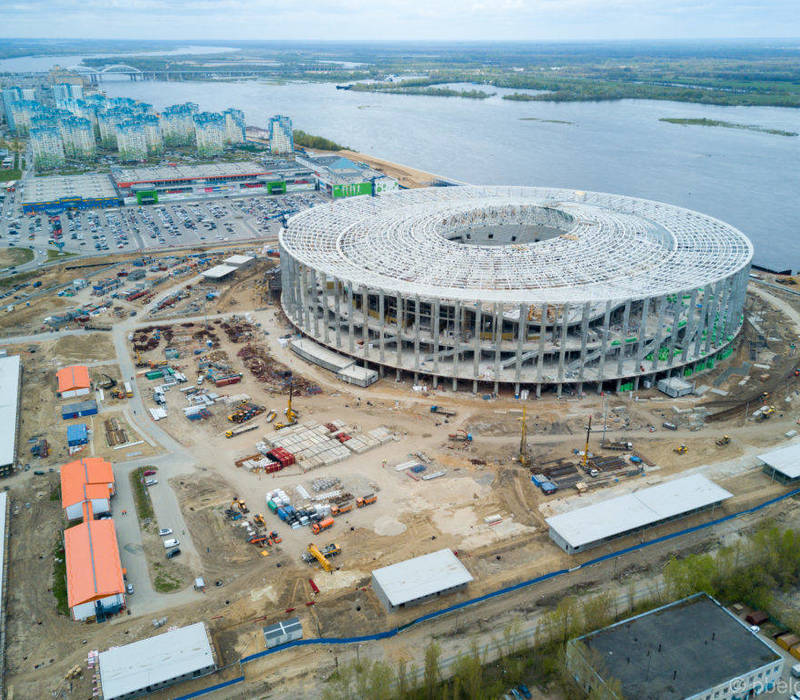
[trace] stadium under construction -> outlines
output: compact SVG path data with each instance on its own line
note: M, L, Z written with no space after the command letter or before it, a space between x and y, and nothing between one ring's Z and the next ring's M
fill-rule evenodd
M559 189L512 187L452 187L401 191L320 206L293 216L280 234L284 312L298 329L319 344L354 358L367 367L423 381L476 391L513 385L515 392L576 389L634 390L668 376L691 376L730 354L730 344L742 327L745 295L753 249L742 232L710 216L662 203L618 195Z

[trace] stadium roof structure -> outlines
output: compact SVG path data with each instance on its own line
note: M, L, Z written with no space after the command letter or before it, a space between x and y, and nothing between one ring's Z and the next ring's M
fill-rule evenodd
M790 479L794 479L800 477L800 441L771 451L757 456L766 465Z
M573 548L578 548L657 523L722 501L732 497L731 493L715 484L702 475L696 474L663 483L547 518L546 522L557 534Z
M116 698L143 691L149 686L156 686L214 665L214 656L204 623L200 622L132 643L108 649L99 655L100 676L104 698Z
M372 575L393 607L398 606L458 586L471 582L474 578L449 548L437 551L374 570Z
M238 268L231 265L223 265L221 264L204 271L201 273L203 277L210 279L221 279L236 271Z
M663 203L619 195L562 189L499 186L485 187L461 186L388 192L378 197L357 197L297 213L280 233L280 245L293 259L323 274L351 282L355 287L376 288L428 299L454 299L470 302L498 302L508 304L575 303L629 300L676 293L721 281L749 265L754 250L746 236L732 226L707 215ZM471 245L457 239L492 226L521 226L529 230L550 229L543 240L528 240L512 245Z
M0 358L0 465L8 465L14 463L17 432L20 383L20 372L21 362L18 354Z

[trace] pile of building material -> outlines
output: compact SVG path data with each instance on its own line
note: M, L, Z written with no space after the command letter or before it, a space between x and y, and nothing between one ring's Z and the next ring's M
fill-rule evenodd
M264 437L264 442L271 448L281 447L294 454L303 471L337 463L351 456L350 450L337 440L333 438L327 427L314 422L310 422L288 427L278 432Z
M127 443L128 439L125 429L121 426L120 421L116 418L111 418L104 421L107 444L111 447L118 445Z

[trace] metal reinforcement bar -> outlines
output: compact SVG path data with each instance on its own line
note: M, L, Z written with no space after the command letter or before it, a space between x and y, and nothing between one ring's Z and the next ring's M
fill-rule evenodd
M490 592L486 594L419 617L406 624L378 633L354 637L326 637L296 640L283 645L252 654L242 658L239 663L244 664L293 647L316 645L331 645L354 644L391 638L414 626L489 600L506 595L551 579L571 573L654 545L703 530L739 517L754 513L782 501L800 494L800 489L795 489L780 496L770 499L750 508L695 526L669 534L589 560L572 568L556 570L522 582Z

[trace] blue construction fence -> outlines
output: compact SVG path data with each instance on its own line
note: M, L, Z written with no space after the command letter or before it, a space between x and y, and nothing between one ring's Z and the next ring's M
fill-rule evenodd
M296 640L283 645L262 651L242 658L239 663L244 664L293 647L312 645L331 645L354 644L390 638L411 627L451 613L540 583L585 568L673 539L709 528L736 518L757 512L774 504L800 494L800 489L796 489L783 495L770 499L750 508L695 526L672 533L595 558L571 568L557 570L453 605L421 616L403 625L378 633L356 637L327 637Z
M242 658L238 663L242 665L291 648L313 645L343 645L377 641L390 638L413 626L447 615L451 613L537 584L582 569L667 541L703 530L739 517L755 513L777 503L800 494L799 488L779 496L768 500L754 506L693 527L688 528L594 558L570 568L553 571L539 576L453 605L421 616L403 625L373 634L354 637L327 637L296 640L283 645L252 654ZM176 698L175 700L187 700L207 694L244 681L243 676Z

